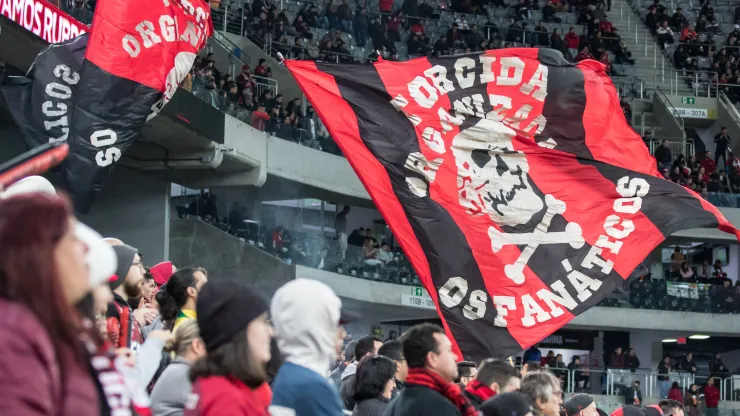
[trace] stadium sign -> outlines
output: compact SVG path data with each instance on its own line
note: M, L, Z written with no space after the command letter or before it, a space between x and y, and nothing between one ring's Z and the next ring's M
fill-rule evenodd
M19 25L43 39L49 43L56 43L68 40L87 32L89 28L45 0L0 0L0 14L7 17L15 22Z

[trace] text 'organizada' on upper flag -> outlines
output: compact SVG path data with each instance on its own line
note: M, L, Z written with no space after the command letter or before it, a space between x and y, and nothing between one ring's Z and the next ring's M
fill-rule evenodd
M287 65L373 198L436 304L444 326L461 355L475 360L491 356L506 357L541 340L604 298L625 281L655 247L674 231L711 226L738 235L737 231L716 208L691 191L661 178L646 146L625 120L615 87L599 62L568 63L558 51L532 48L495 50L462 56L419 58L403 63L382 61L371 65L343 65L286 60Z

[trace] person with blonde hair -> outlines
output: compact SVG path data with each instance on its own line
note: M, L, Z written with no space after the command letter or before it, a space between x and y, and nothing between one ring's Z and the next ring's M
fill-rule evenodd
M183 415L185 405L192 388L189 376L190 368L195 361L204 356L206 352L204 343L200 336L200 331L196 320L188 320L179 326L172 341L164 348L176 354L176 358L167 366L155 384L151 394L151 408L153 416L176 416Z

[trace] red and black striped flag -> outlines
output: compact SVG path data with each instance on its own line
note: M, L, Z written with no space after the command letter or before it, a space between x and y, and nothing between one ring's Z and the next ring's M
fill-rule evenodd
M616 90L601 64L592 60L570 65L558 52L546 49L506 49L456 57L422 58L401 63L384 61L369 65L341 65L286 60L286 64L371 195L437 306L445 328L461 355L470 359L507 356L538 342L602 299L623 282L657 245L674 231L711 226L740 235L714 206L677 184L662 179L645 145L624 119Z
M71 155L62 167L62 176L74 199L76 208L81 212L87 212L114 165L139 134L145 122L156 115L171 98L181 82L191 69L197 53L202 49L213 30L210 18L210 7L205 0L101 0L97 3L92 27L74 98L74 109L71 116L69 140Z

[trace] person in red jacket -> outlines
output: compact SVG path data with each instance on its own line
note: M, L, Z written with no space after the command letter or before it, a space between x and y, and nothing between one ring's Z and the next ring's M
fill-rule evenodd
M42 416L63 415L100 416L99 396L89 368L88 355L79 337L81 324L74 305L82 300L90 289L90 275L85 258L88 248L76 234L77 225L69 201L59 196L36 192L14 196L0 202L2 217L0 224L0 298L0 395L0 415L33 415Z
M715 172L717 167L715 162L710 151L706 151L704 158L700 161L700 166L704 167L707 174L710 175Z
M684 401L682 390L678 382L673 382L667 396L668 399L677 401L681 403L685 402Z
M584 46L582 50L576 55L575 59L576 63L586 59L594 59L593 55L590 54L587 46Z
M575 60L576 56L578 53L578 49L580 44L579 37L576 32L574 27L570 27L569 32L566 34L564 39L566 43L568 50L568 58L571 60Z
M707 408L707 415L711 416L717 414L717 410L720 398L720 393L719 389L715 385L714 378L710 377L707 381L707 384L704 388L705 403Z
M267 408L271 400L271 392L267 383L266 365L271 357L271 339L274 333L267 319L268 305L259 295L240 283L228 279L206 283L199 293L196 312L201 337L208 354L194 363L190 374L193 381L193 389L185 410L185 416L268 416Z

